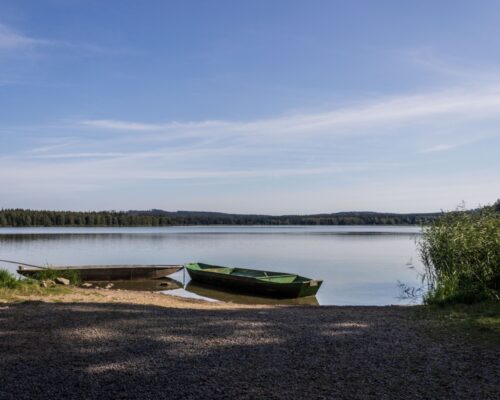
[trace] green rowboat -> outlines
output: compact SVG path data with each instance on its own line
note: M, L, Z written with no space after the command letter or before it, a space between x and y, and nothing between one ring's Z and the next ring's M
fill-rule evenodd
M200 263L190 263L184 265L190 277L193 281L244 292L271 297L282 298L294 298L310 296L314 296L317 292L322 284L322 280L315 280L294 274L248 269L217 266Z

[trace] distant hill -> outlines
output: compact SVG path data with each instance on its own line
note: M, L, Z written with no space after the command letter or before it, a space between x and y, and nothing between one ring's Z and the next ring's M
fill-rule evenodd
M281 215L235 214L215 212L195 211L167 211L158 209L146 210L114 211L90 211L86 212L15 209L1 209L0 214L0 227L65 226L169 226L192 225L414 225L424 223L437 217L442 213L411 213L405 214L362 211L314 214L310 215Z

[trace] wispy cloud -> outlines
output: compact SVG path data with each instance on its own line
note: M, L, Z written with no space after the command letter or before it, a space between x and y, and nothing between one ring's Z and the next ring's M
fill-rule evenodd
M24 153L25 162L35 165L34 159L44 168L44 162L50 163L50 168L57 166L64 174L73 169L76 176L95 174L97 179L188 179L240 179L260 177L322 175L373 170L377 168L394 169L400 168L400 161L396 156L389 162L381 163L377 155L360 146L365 135L377 138L390 134L394 134L393 140L403 140L413 147L405 153L439 153L479 140L469 134L471 124L487 119L500 120L500 87L470 90L458 90L389 98L320 113L294 114L250 121L217 120L157 123L107 119L88 119L77 121L73 126L65 124L62 130L79 129L90 134L72 143L71 138L63 141L46 143ZM344 139L353 135L359 144L345 147ZM445 129L437 135L435 127L444 125ZM105 132L119 132L121 135L109 135ZM48 175L58 174L51 170ZM428 143L422 150L422 143Z
M112 48L100 45L55 39L50 39L39 37L29 36L1 23L0 26L0 50L9 51L14 51L33 50L39 48L45 48L50 47L77 52L81 55L137 55L138 53L130 49L120 48Z
M225 120L177 121L154 122L113 119L98 119L64 120L61 126L42 127L25 130L36 141L29 141L33 147L12 156L0 158L0 183L5 187L17 187L18 192L30 192L46 183L47 187L71 191L128 190L135 193L136 186L145 185L154 193L166 193L179 185L188 188L184 200L189 199L189 191L199 185L216 187L236 185L242 194L250 186L274 187L282 181L295 182L289 188L315 182L321 182L316 189L326 193L329 187L348 197L345 193L358 193L352 187L357 186L360 198L370 197L371 186L386 179L383 188L374 190L380 201L409 188L402 184L423 173L421 169L432 170L431 162L445 162L437 154L479 140L476 127L481 126L481 140L491 139L494 144L499 133L496 128L500 122L500 86L450 90L380 99L320 112L298 113L244 121ZM307 189L301 187L295 194L297 203ZM425 166L415 153L428 153ZM453 169L457 174L467 168L465 164ZM335 199L334 192L328 192L325 198ZM417 188L410 192L417 198ZM491 192L483 190L484 197Z
M473 88L482 85L485 87L498 85L500 74L500 66L496 63L486 63L484 59L472 57L455 57L436 47L427 45L411 49L406 49L400 53L403 59L413 67L417 69L416 73L426 75L427 79L431 81L433 87L456 85Z
M127 157L114 158L102 160L77 160L71 163L61 162L46 164L40 164L33 161L26 161L20 162L10 157L0 158L0 180L5 181L38 182L42 180L69 182L76 180L87 183L102 183L119 180L146 180L213 179L227 179L272 178L294 176L319 175L393 168L395 164L383 163L333 163L316 166L307 166L284 168L267 168L262 166L251 168L223 169L187 167L176 169L170 167L158 168L154 165L146 164L137 164L136 159ZM92 158L96 155L82 153L74 155L74 160L88 157Z
M418 153L435 153L449 151L461 147L474 144L484 139L488 135L474 134L470 134L465 137L459 140L456 138L447 142L438 142L423 148Z
M18 32L6 26L7 25L0 24L0 49L5 49L9 50L16 49L39 46L53 45L57 43L47 39L31 37Z
M143 123L126 121L110 120L83 120L79 122L82 125L97 128L108 129L112 130L135 131L156 131L169 128L170 124L159 124Z
M246 212L256 210L276 213L317 212L360 209L367 209L366 199L369 198L369 208L377 210L410 212L421 211L437 211L436 204L451 208L455 206L458 199L464 199L473 206L486 199L494 198L496 186L491 183L498 181L492 171L485 171L479 177L473 172L464 175L448 177L445 185L441 176L413 179L410 174L402 177L382 174L384 170L402 169L403 165L376 163L334 163L317 167L278 168L230 169L190 168L184 166L177 169L159 168L146 164L136 164L130 159L78 160L72 163L60 162L45 164L5 157L0 159L0 182L9 189L11 196L18 198L22 205L29 198L28 194L36 192L42 195L38 199L47 198L47 208L71 207L72 201L84 194L86 203L95 208L117 208L116 198L102 199L102 193L113 187L129 187L128 200L140 208L159 207L170 209L206 209L223 211ZM274 187L284 178L299 176L310 178L328 175L330 184L324 184L314 189L314 196L317 201L312 204L307 203L308 187L294 185L283 190ZM202 202L188 191L183 196L181 187L169 185L183 184L182 188L190 187L197 192L200 185L241 184L243 179L243 189L231 194L231 201L227 203L227 193L207 189ZM367 177L360 180L354 179L349 185L339 187L335 182L348 174L352 177L356 174L360 177L371 171L380 175L375 182ZM253 184L260 179L273 179L274 184L262 187L257 196L252 191L252 185L245 189L248 183ZM146 197L136 196L137 190L142 184L150 188ZM133 208L128 201L117 206ZM51 195L54 191L58 193L57 200ZM154 188L147 183L154 183Z
M461 145L459 144L438 144L421 150L421 153L430 153L447 151L455 148Z
M49 154L44 154L36 155L32 158L45 159L64 159L87 158L103 158L126 157L132 154L130 153L105 152L104 152L89 152L85 153L71 153Z
M76 138L72 137L59 137L56 139L50 139L44 138L42 144L36 147L31 148L25 152L25 154L37 156L38 155L46 155L55 151L59 151L60 149L67 148L71 146L77 146L81 144L81 141Z
M82 125L90 127L103 129L123 131L135 131L140 132L172 130L197 129L211 128L232 127L236 123L230 122L213 120L197 122L180 122L158 123L135 122L119 120L99 119L97 120L83 120L78 122Z
M489 117L497 117L500 106L500 86L490 88L481 88L473 90L457 90L382 99L372 103L337 109L328 112L290 115L252 121L227 121L215 120L188 122L173 122L157 123L102 119L93 120L89 119L80 121L80 125L95 129L128 132L160 132L167 135L204 136L208 135L221 136L253 136L258 135L291 137L295 136L328 135L373 134L373 129L367 129L375 126L400 124L415 120L425 120L442 118L452 116L460 120Z

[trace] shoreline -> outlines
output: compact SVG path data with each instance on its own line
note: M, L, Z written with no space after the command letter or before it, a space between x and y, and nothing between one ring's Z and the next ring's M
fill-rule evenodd
M302 308L307 307L312 309L323 308L376 308L380 309L387 308L417 308L423 306L419 304L362 305L330 305L288 304L242 303L220 300L211 301L201 298L195 298L179 296L172 294L166 294L156 291L104 288L83 288L75 286L59 286L55 289L63 289L62 293L48 291L42 294L14 294L4 299L0 291L0 303L5 305L25 302L64 303L78 303L85 302L94 303L125 304L146 305L184 309L241 309L280 308Z
M127 304L159 306L157 307L209 309L213 308L220 309L251 308L257 308L262 306L256 305L257 306L241 304L229 303L219 301L212 302L201 299L194 299L171 295L166 295L158 292L127 290L81 288L72 286L62 288L68 290L64 293L46 294L14 295L11 301L0 298L0 303L9 304L24 302L34 302L57 303L61 302L76 303L86 302L93 303Z

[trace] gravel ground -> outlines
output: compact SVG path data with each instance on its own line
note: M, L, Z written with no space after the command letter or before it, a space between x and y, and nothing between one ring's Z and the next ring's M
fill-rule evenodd
M500 399L500 348L466 342L463 337L444 334L427 335L424 321L413 318L414 313L408 307L237 307L182 301L160 305L86 301L57 303L31 302L20 304L0 305L0 399L223 399Z

